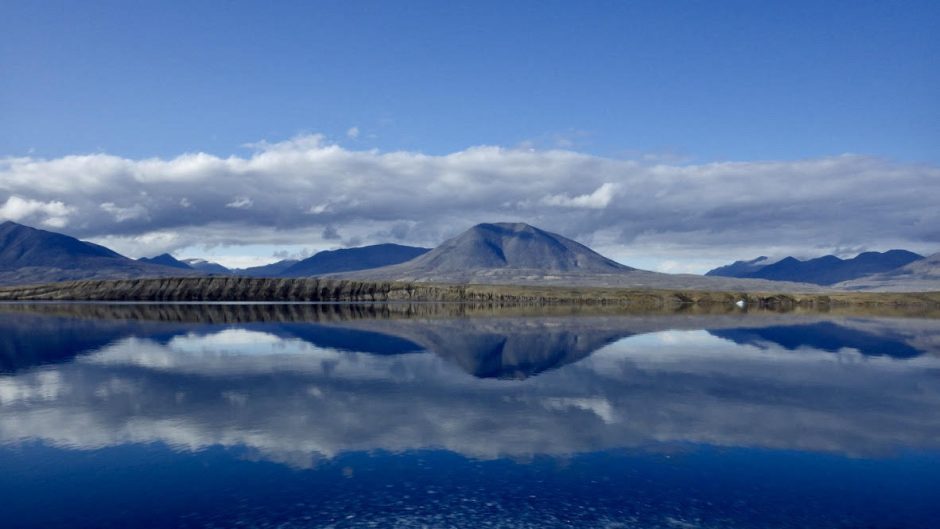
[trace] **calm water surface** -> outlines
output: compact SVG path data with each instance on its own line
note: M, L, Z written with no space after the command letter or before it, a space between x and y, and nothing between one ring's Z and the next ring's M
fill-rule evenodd
M940 320L789 314L623 314L612 311L490 309L453 305L7 305L0 305L0 526L13 528L86 527L305 527L940 528Z

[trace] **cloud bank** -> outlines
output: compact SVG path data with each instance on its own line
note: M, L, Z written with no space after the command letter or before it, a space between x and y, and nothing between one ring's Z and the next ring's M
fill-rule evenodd
M899 163L854 154L795 161L722 162L693 165L652 163L595 156L567 150L512 149L484 146L439 156L412 152L353 151L316 134L276 143L258 142L249 155L221 157L203 153L136 160L105 154L76 155L52 159L25 157L0 158L0 218L58 229L76 236L105 243L129 253L220 245L303 245L320 247L388 241L432 246L480 221L526 221L593 245L626 263L654 254L676 266L676 260L724 260L753 254L842 252L903 247L929 252L940 249L940 167Z

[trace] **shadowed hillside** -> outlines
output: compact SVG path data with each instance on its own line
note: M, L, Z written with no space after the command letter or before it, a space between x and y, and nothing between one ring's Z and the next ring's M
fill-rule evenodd
M160 277L170 275L186 275L189 271L130 259L104 247L65 235L33 228L8 221L0 224L0 284L15 284L38 283L91 278Z

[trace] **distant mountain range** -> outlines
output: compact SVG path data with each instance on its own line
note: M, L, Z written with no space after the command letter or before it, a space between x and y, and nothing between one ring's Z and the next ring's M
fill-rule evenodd
M432 249L394 244L384 244L319 252L304 260L285 260L259 267L233 269L202 259L181 260L167 254L133 260L104 247L60 234L5 221L0 227L0 284L46 283L66 280L215 275L281 278L322 276L341 279L418 281L423 282L579 286L689 290L818 292L823 286L859 290L940 290L940 256L928 258L903 250L864 253L850 260L829 256L803 261L790 257L773 263L766 257L737 262L711 271L705 276L689 274L669 274L638 270L614 261L573 240L523 223L482 223Z
M764 255L749 261L736 261L731 264L722 266L708 271L705 275L709 276L728 277L736 277L740 278L749 277L749 275L774 262Z
M778 281L796 281L828 286L847 281L894 270L924 258L918 254L904 250L891 250L884 252L864 252L851 259L843 259L830 255L803 261L790 256L775 262L770 262L766 256L749 261L740 261L708 271L705 275L712 276L763 279Z
M839 283L835 286L842 289L855 290L907 292L916 291L927 291L940 290L940 252L892 270Z
M77 265L92 266L109 265L113 262L120 261L126 258L102 246L82 241L60 234L32 228L7 221L0 225L0 267L6 269L26 267L46 267L69 268Z
M293 259L285 259L270 264L240 269L233 270L234 274L250 277L283 277L283 272L299 262L299 260Z
M327 277L367 280L395 280L448 283L543 285L708 290L787 291L811 291L819 289L812 285L749 279L710 277L688 274L668 274L639 270L616 262L571 239L522 223L484 223L475 226L424 254L401 264L358 271L332 274Z
M8 221L0 224L0 284L14 284L43 283L77 279L102 278L158 277L173 275L190 275L187 272L169 267L130 259L102 246L80 240L61 234L34 228Z
M406 246L395 244L379 244L370 246L326 251L322 251L310 257L295 263L279 273L281 277L306 277L341 272L354 271L375 268L402 263L424 254L431 250L425 248Z
M209 274L223 275L232 274L232 270L220 264L197 258L191 258L189 259L184 259L178 262L186 265L192 269Z
M213 275L233 275L253 277L308 277L340 272L353 271L401 263L428 252L427 248L414 247L395 244L379 244L361 247L323 251L303 260L283 260L267 265L241 269L230 269L220 264L201 259L189 259L179 260L166 253L150 258L140 258L138 262L186 270L196 271Z
M184 262L178 260L168 253L163 254L150 258L141 258L137 260L140 262L186 270L195 270L195 268Z

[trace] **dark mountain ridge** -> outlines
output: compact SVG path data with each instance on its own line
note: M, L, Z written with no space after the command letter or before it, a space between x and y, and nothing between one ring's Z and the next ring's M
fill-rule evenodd
M306 259L300 261L281 271L279 275L286 277L303 277L376 268L402 263L429 252L431 249L387 243L360 247L322 251Z
M830 255L804 261L791 257L753 269L749 265L758 264L761 258L751 261L741 261L711 270L705 275L811 283L819 285L830 285L874 274L891 271L922 259L921 255L904 250L895 249L884 252L864 252L851 259L843 259Z
M21 225L10 221L0 224L0 269L9 269L27 267L48 267L71 268L78 266L92 266L96 263L128 259L105 247L73 238L65 235Z
M745 277L749 274L754 272L772 263L772 261L766 256L762 256L748 261L742 260L736 261L731 264L722 266L709 271L704 275L708 276L729 277Z
M202 272L212 274L219 274L228 275L232 274L232 270L220 264L203 259L195 258L190 258L180 261L193 269Z
M918 260L898 268L885 272L873 274L837 284L836 287L851 290L907 292L932 291L940 290L940 252Z
M130 259L102 246L87 242L62 234L30 227L8 221L0 224L0 284L46 283L69 280L94 278L99 279L178 276L192 275L193 272Z
M284 277L283 272L298 263L299 261L295 259L285 259L273 263L240 269L232 269L233 275L248 277L267 278Z
M187 270L194 270L194 268L188 264L178 260L168 253L164 253L151 258L142 258L138 259L139 262Z

